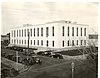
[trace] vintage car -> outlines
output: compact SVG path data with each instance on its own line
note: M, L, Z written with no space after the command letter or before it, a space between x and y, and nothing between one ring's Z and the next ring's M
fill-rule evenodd
M41 66L42 62L37 56L33 56L23 59L23 64L28 65L40 64Z
M42 55L43 57L44 53L45 52L41 51L36 54L41 55Z
M32 56L30 55L35 54L33 50L31 49L30 48L28 53L28 49L23 49L23 54L25 55Z
M63 58L62 54L58 53L54 53L50 55L50 57L59 59L63 59Z

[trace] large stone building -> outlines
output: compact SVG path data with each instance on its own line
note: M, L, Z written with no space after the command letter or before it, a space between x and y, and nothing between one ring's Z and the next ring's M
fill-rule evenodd
M11 36L9 37L11 37L10 41L11 39L10 44L12 45L21 46L25 46L25 48L28 44L28 32L30 33L29 44L30 47L41 47L56 48L65 48L74 46L78 46L78 47L82 46L86 46L88 45L87 42L88 38L87 40L88 36L88 25L80 24L75 23L77 22L66 21L63 20L59 21L49 22L44 24L32 25L28 24L24 25L21 27L11 29Z

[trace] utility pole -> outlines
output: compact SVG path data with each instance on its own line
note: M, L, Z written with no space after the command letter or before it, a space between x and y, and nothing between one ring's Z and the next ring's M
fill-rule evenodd
M28 61L28 57L29 49L29 44L30 32L28 30L28 48L27 55L27 59Z
M74 78L74 62L71 63L72 69L72 78Z
M16 69L18 72L18 51L16 51Z

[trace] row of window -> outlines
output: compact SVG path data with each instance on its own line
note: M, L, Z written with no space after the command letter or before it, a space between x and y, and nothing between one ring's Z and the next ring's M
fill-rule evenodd
M23 37L24 36L25 37L30 34L31 38L32 36L33 35L34 35L35 38L36 35L36 33L35 35L37 29L37 37L38 36L40 36L39 32L40 32L41 29L41 36L44 36L43 35L43 30L44 32L43 28L36 28L38 29L34 28L33 31L31 28L29 33L29 29L27 29L17 30L17 37ZM76 31L76 36L79 36L79 33L80 33L80 37L81 36L83 35L86 36L86 28L80 28L80 32L79 31L79 28L77 26ZM49 35L49 27L46 27L46 37L50 36ZM62 30L62 36L65 36L65 27L63 25ZM73 26L72 28L72 36L74 36L75 32L75 28ZM16 30L12 31L12 37L16 37L16 31L14 31ZM69 26L67 29L67 36L69 36L70 30ZM54 36L54 27L52 27L52 36ZM84 34L82 33L84 30ZM26 32L26 30L27 30L27 31ZM14 33L13 34L13 32L14 32ZM24 34L23 35L23 33L24 33ZM33 34L32 34L32 33L33 33Z
M19 41L14 39L14 43L12 38L12 44L27 44L27 40L19 40ZM75 45L78 46L79 44L79 40L76 40L76 44L75 43L74 39L73 41L72 39L72 44L68 39L67 46L72 46L70 45L75 46ZM37 45L39 45L43 46L43 40L39 41L41 40L37 40ZM85 46L86 44L86 40L85 40L80 40L80 45L83 45ZM30 45L36 45L36 41L35 39L33 43L31 39L30 41ZM49 41L47 39L46 41L46 45L48 48L49 44ZM62 47L64 47L66 42L63 40L62 43ZM54 41L52 41L52 45L54 48ZM84 41L84 44L83 43L83 41Z
M83 33L83 28L80 28L80 32L78 27L76 29L76 36L78 36L79 34L79 33L80 33L82 34L80 34L81 36L83 35L82 31ZM65 34L65 27L63 25L62 30L62 36L66 35ZM72 36L74 36L75 32L74 33L75 29L74 26L73 28L72 26ZM67 36L69 36L70 28L68 26L67 31ZM86 28L84 28L84 36L86 36Z
M71 41L68 40L67 45L68 46L72 45L73 46L78 46L79 44L79 40L76 40L76 44L75 45L75 40L72 40L72 44ZM82 46L83 45L85 46L86 44L86 40L85 40L80 40L80 45ZM64 47L66 42L63 40L62 43L62 47ZM84 44L83 43L83 41L84 41Z
M29 35L32 37L33 34L35 38L36 35L36 32L37 32L37 36L39 36L40 34L39 33L41 29L41 35L42 37L44 35L43 32L44 31L43 28L39 28L35 29L37 28L32 29L34 30L30 29L30 32L29 29L16 30L12 30L11 34L12 32L12 37L25 37ZM49 27L46 27L46 37L50 36L49 35ZM54 36L54 27L52 27L52 36ZM36 30L37 30L37 31L36 31Z
M13 39L15 40L12 39L12 44L27 44L29 42L26 40L17 40ZM35 39L33 43L31 39L30 41L30 45L36 45L40 45L43 46L43 40L39 41L41 40L36 40ZM49 46L49 42L50 41L46 40L46 46ZM54 48L54 41L52 41L52 45ZM37 44L36 43L36 41L37 41Z

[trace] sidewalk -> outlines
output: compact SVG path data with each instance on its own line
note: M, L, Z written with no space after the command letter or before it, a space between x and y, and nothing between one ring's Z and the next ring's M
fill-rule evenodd
M28 70L30 68L27 68L24 64L18 63L8 59L1 57L1 63L2 63L10 67L16 69L14 70L19 70L19 73L21 73Z

